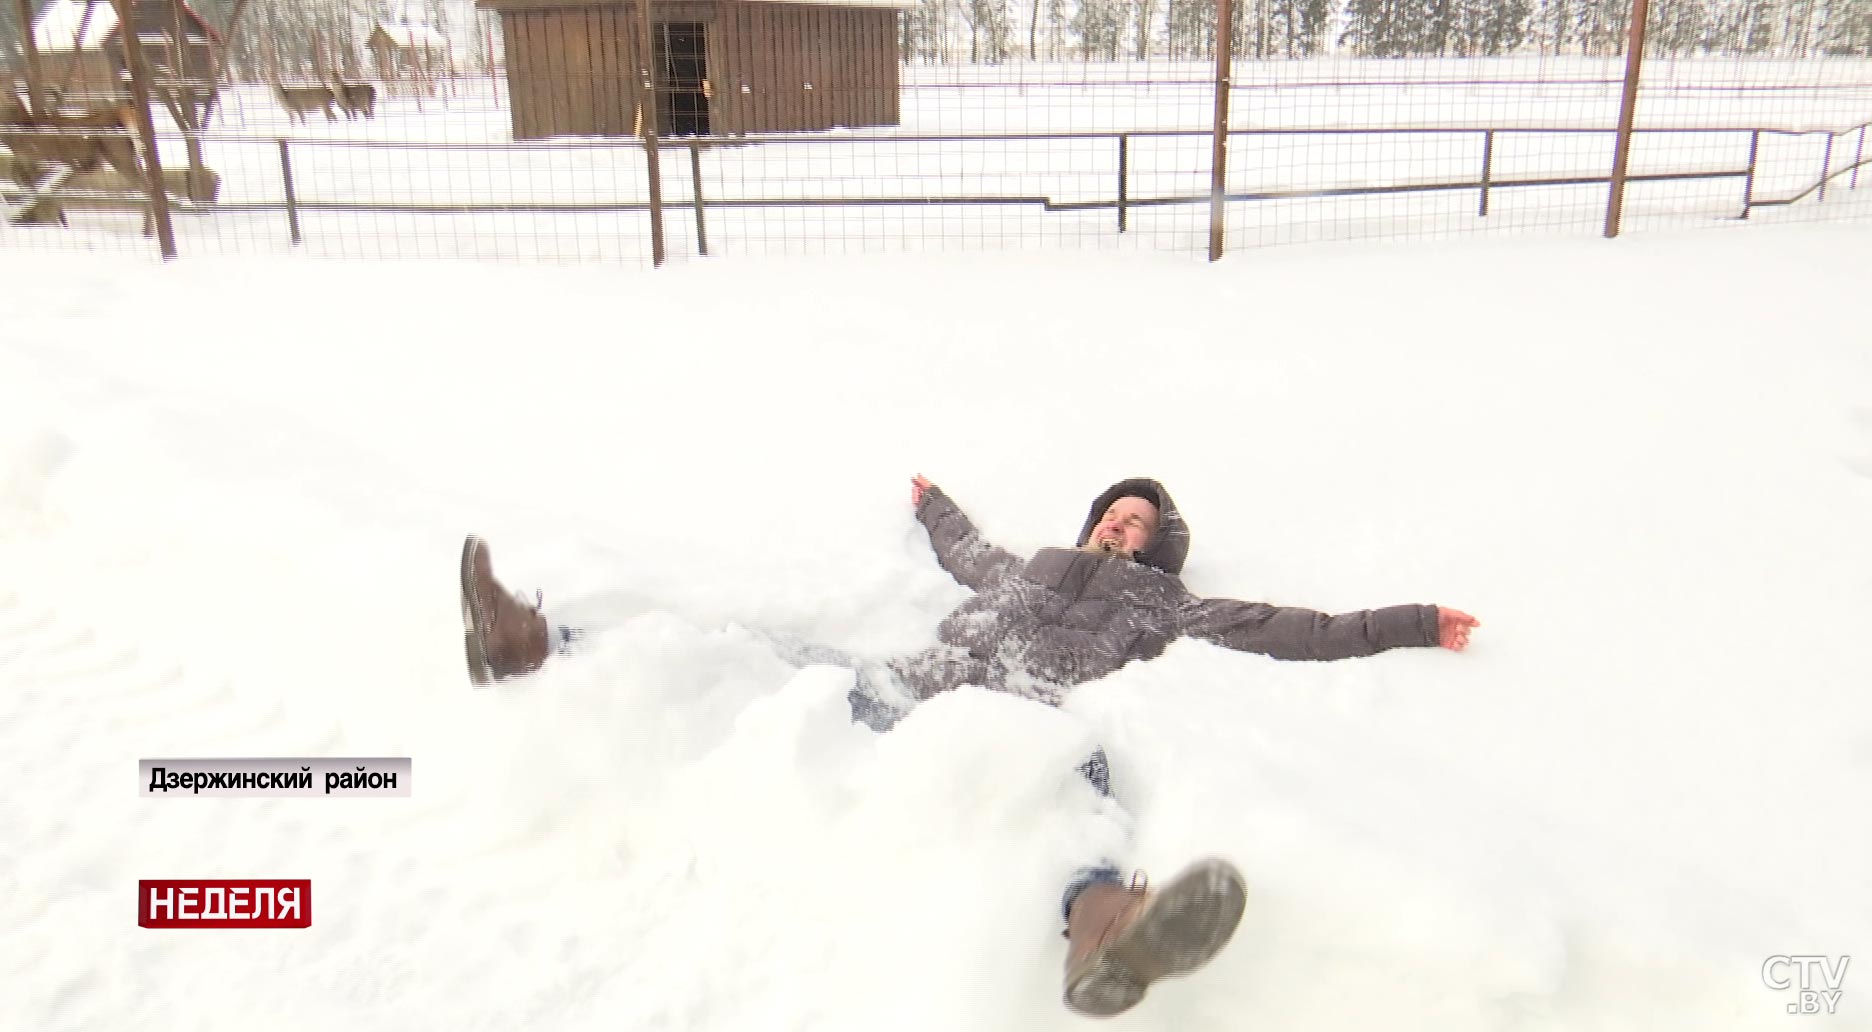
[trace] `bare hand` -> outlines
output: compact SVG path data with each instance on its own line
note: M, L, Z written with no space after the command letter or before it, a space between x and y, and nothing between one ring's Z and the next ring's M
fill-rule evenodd
M911 498L913 506L919 505L925 491L934 485L926 478L919 474L912 478L912 489Z
M1459 610L1438 605L1437 612L1439 646L1454 651L1462 651L1469 643L1470 630L1479 626L1479 620Z

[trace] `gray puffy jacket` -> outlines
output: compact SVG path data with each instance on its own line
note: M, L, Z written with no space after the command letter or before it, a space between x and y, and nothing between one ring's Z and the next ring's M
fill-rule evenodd
M940 645L889 665L922 698L968 683L1058 704L1067 688L1108 675L1130 661L1156 658L1172 640L1186 636L1281 659L1330 660L1370 655L1393 647L1437 645L1436 606L1404 605L1331 616L1307 609L1193 596L1178 579L1191 542L1188 526L1161 483L1141 478L1116 483L1095 499L1075 546L1083 545L1110 503L1129 494L1154 500L1160 513L1157 534L1134 559L1067 548L1044 548L1025 561L984 541L968 517L938 488L927 488L916 510L942 567L975 593L939 625Z

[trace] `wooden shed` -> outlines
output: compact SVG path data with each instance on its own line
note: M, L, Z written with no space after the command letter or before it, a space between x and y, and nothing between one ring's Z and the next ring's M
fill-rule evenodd
M373 55L379 80L390 82L411 78L421 80L433 79L453 72L453 49L447 37L435 28L423 25L380 22L374 24L365 44Z
M183 0L134 0L132 16L147 65L155 75L199 84L209 82L215 74L214 48L220 43L219 33ZM113 26L103 45L121 70L123 60L120 27Z
M61 94L74 97L115 96L119 91L117 70L122 58L114 59L104 48L106 34L118 24L115 10L107 0L86 3L82 0L50 0L36 16L33 27L34 44L37 50L42 86L56 87Z
M34 25L34 40L40 56L42 85L58 87L68 99L121 95L124 58L116 9L109 0L52 0L39 14ZM213 76L217 32L183 0L135 0L131 8L149 68L158 78L204 83Z
M900 124L899 15L913 0L829 0L803 3L768 0L649 0L656 127L660 135L737 135ZM641 132L643 115L638 43L643 16L637 0L477 0L477 6L500 13L514 139L560 136L630 136Z

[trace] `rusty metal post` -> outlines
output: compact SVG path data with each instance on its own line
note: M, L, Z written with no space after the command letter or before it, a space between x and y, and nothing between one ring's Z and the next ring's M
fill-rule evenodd
M285 204L289 225L291 244L296 246L301 243L301 232L295 185L287 139L282 138L277 140L284 191Z
M1747 170L1744 185L1743 209L1740 218L1747 219L1751 213L1761 130L1755 129L1750 132L1750 143Z
M151 100L140 35L134 17L132 0L111 0L117 13L130 83L132 113L136 120L136 131L142 140L144 151L143 171L161 254L166 261L178 257L166 190L150 108Z
M638 56L642 72L641 126L647 169L650 210L653 266L661 267L666 258L663 218L662 188L660 172L660 147L657 124L657 107L655 91L656 70L653 63L654 49L652 38L651 0L639 0L640 26Z
M708 252L702 175L700 165L700 156L701 148L699 143L692 141L688 144L691 158L692 190L698 251L701 256L707 256Z
M1817 203L1825 203L1827 186L1829 176L1835 135L1832 131L1828 131L1823 157L1823 164L1819 184Z
M1480 195L1478 213L1478 217L1486 217L1488 213L1489 197L1492 174L1492 155L1494 136L1494 129L1484 130L1484 142L1480 183Z
M1119 142L1118 155L1118 187L1117 191L1118 213L1118 232L1123 233L1127 231L1128 202L1128 151L1129 133L1120 133L1118 138Z
M1859 135L1854 164L1850 179L1849 189L1856 190L1859 177L1859 171L1864 162L1864 154L1867 126L1863 125L1859 129Z
M1229 124L1229 95L1231 87L1232 53L1232 0L1217 0L1216 25L1216 58L1209 247L1208 257L1210 261L1219 260L1223 253L1226 203L1225 185L1226 173L1226 147Z
M1604 233L1607 238L1614 238L1619 234L1630 155L1637 96L1640 82L1649 0L1633 0L1627 47L1627 58Z

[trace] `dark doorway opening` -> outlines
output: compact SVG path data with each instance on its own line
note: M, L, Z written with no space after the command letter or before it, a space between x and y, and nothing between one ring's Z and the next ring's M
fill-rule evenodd
M671 136L709 135L710 130L708 95L706 91L707 74L705 25L701 23L670 22L657 25L654 35L655 52L653 59L660 73L658 88L658 124L663 135Z

